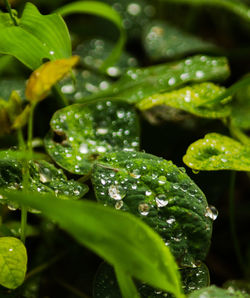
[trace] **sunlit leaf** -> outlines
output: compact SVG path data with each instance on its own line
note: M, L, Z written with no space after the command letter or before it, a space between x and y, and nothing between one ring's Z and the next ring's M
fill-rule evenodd
M88 68L95 70L99 69L107 58L114 47L113 43L107 40L103 39L92 39L86 41L82 44L77 47L75 54L79 55L81 59L80 60L83 65ZM138 66L138 62L136 58L123 51L119 59L116 63L109 66L106 70L106 74L112 77L119 77L129 67L133 67Z
M123 21L119 14L110 6L100 1L78 1L64 5L55 11L63 16L66 16L73 13L84 13L96 15L107 19L114 23L117 27L120 32L120 36L118 41L108 57L102 64L101 67L104 70L109 66L114 64L120 56L126 40L126 36L123 24Z
M250 171L250 148L229 137L220 134L214 133L210 133L205 136L204 139L201 139L191 144L187 150L186 154L183 158L184 163L191 168L195 170L204 170L208 171L217 170L229 170L246 171Z
M232 12L248 22L250 22L250 10L249 6L242 1L236 0L204 0L206 1L200 0L177 0L179 1L173 0L161 0L163 1L171 3L180 4L185 4L201 6L208 6L221 7Z
M145 98L157 93L167 92L180 87L188 83L197 83L207 81L221 81L228 77L229 73L230 73L227 59L223 57L214 57L197 55L197 56L190 57L180 61L140 68L134 68L130 69L122 76L120 80L113 84L110 88L103 92L101 92L91 98L99 97L112 96L117 97L132 103L137 103ZM83 99L84 101L88 99Z
M97 199L105 205L113 206L114 208L130 212L141 218L157 232L161 235L165 242L170 248L178 263L182 266L195 266L196 261L205 259L210 243L212 228L212 217L208 212L210 209L203 193L188 176L183 169L180 169L171 162L149 154L136 152L118 152L106 154L95 163L93 170L92 179Z
M45 143L46 149L49 154L57 164L71 172L82 175L90 173L93 161L101 154L105 152L109 152L121 150L138 150L139 144L139 137L138 120L136 112L134 108L126 103L114 101L104 101L89 105L79 104L75 104L57 111L53 116L50 123L52 131L45 139Z
M26 193L14 191L5 192L1 190L1 195L7 195L9 199L16 203L20 203L35 209L39 209L43 215L53 220L72 235L82 244L92 250L111 264L121 268L130 275L153 286L175 294L176 297L183 298L177 266L168 248L157 234L145 224L135 217L129 214L112 209L93 202L78 202L58 200L49 195L42 195L38 193Z
M26 271L27 263L27 254L26 249L22 242L18 239L13 237L0 237L0 273L1 271L0 278L0 285L1 285L10 289L15 289L23 283Z
M221 118L230 115L231 111L230 106L221 104L202 106L200 105L208 100L217 96L223 92L225 88L216 85L212 83L202 83L198 84L192 85L172 91L165 93L159 94L155 94L151 96L144 99L137 104L137 107L142 110L146 110L151 108L155 106L164 105L168 106L185 111L200 117L209 118Z
M12 22L6 18L6 23L1 22L0 31L0 53L11 55L15 57L31 69L35 69L39 67L42 62L42 58L53 60L71 57L71 44L69 34L66 26L62 18L58 14L53 14L44 16L40 14L37 8L32 3L27 3L25 7L21 18L19 21L19 26L14 26Z
M151 59L155 60L159 60L163 59L183 56L192 53L208 53L208 52L216 49L216 46L197 37L184 31L184 30L174 26L166 22L162 21L154 21L148 25L147 25L144 31L143 43L147 54Z
M242 293L239 291L232 291L229 289L227 290L219 288L213 285L214 286L212 286L195 291L188 296L190 298L202 298L200 297L212 298L216 297L217 298L246 298L250 296L245 294L246 293Z
M73 56L67 59L62 59L51 61L45 63L32 73L27 83L26 90L25 94L27 99L31 102L37 102L42 100L46 97L53 86L58 81L64 77L79 60L78 56Z

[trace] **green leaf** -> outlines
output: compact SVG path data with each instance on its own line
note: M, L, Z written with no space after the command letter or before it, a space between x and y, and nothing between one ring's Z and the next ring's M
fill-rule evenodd
M25 100L25 80L20 78L9 78L7 79L1 79L0 82L0 97L6 100L6 101L8 100L10 96L12 91L14 90L20 95L21 99ZM1 40L0 42L1 44ZM8 57L7 55L6 57Z
M29 183L29 189L37 192L46 193L53 193L57 196L62 199L78 199L82 197L88 190L88 186L77 182L73 180L68 181L66 177L60 169L56 169L53 165L45 161L29 161L29 172L30 176ZM23 164L14 160L0 160L0 187L10 189L23 189ZM0 203L5 204L11 203L5 197L1 197ZM9 205L13 208L18 208L20 205ZM35 212L35 210L30 210L31 212Z
M109 265L107 263L103 262L99 267L95 278L93 290L93 297L96 298L100 297L105 298L118 298L122 297L113 268ZM206 265L202 263L199 267L195 268L189 268L181 269L180 271L182 279L184 293L187 294L199 289L209 286L210 281L209 277L209 273ZM137 282L136 285L139 293L142 298L154 298L173 297L172 295L166 292L155 289L145 283ZM130 295L126 297L131 297Z
M88 174L91 170L93 161L102 153L123 150L138 150L139 145L138 126L138 121L136 112L133 107L123 102L102 101L97 103L88 105L80 104L72 105L57 111L53 116L50 123L53 132L49 133L45 139L46 150L56 163L70 172L81 175Z
M211 298L217 297L215 298L246 298L250 296L245 294L244 294L239 291L232 292L231 290L227 290L219 288L213 285L214 286L212 286L195 291L188 296L190 298L198 298L202 297Z
M183 158L184 163L191 168L195 170L204 170L208 171L215 170L227 170L246 171L250 171L250 148L229 137L225 136L215 133L210 133L205 135L204 139L201 139L191 144L187 150L186 154Z
M221 7L237 15L243 19L247 22L250 22L250 10L249 6L241 1L237 0L204 0L206 1L198 0L177 0L179 1L173 0L161 0L163 1L171 3L172 2L176 4L186 4L198 6L203 6L207 5L208 6Z
M106 154L95 163L93 170L92 179L97 199L105 205L113 206L114 208L129 212L134 214L142 219L161 235L164 241L170 248L178 263L182 266L186 266L190 267L195 266L196 261L201 260L205 258L209 248L211 238L212 226L212 220L208 211L210 210L204 195L183 170L176 167L173 163L149 154L136 152L119 152Z
M117 61L121 54L126 40L126 35L120 15L110 6L104 3L96 1L78 1L76 2L70 3L56 10L56 12L64 16L74 13L84 13L96 15L107 19L114 23L120 31L120 36L118 41L116 45L111 52L109 56L101 66L101 69L105 70L109 66L113 64Z
M18 239L13 237L0 237L0 283L1 285L10 289L15 289L23 283L26 271L27 263L27 256L26 249L22 242Z
M232 288L234 292L237 291L239 291L243 293L244 294L248 294L248 297L250 297L250 282L245 280L229 280L225 283L223 284L223 288L232 290Z
M207 81L221 81L228 77L229 73L230 73L227 59L223 57L214 57L197 55L177 62L174 62L141 68L131 68L122 76L120 80L115 83L107 90L89 98L90 99L83 99L83 101L91 100L92 98L110 96L121 98L131 103L137 103L145 98L154 94L166 92L177 88L188 83L197 83Z
M0 235L2 236L9 236L9 235L20 238L21 234L21 226L20 221L9 221L4 223L5 228L7 228L6 232L7 230L8 232L9 230L8 235L1 235L2 234L0 230ZM26 237L36 236L39 235L39 230L34 226L27 224L26 226L25 233ZM1 227L2 229L2 224Z
M114 43L104 39L91 39L86 41L82 44L80 44L77 48L75 52L81 58L80 60L84 67L94 70L98 70L102 65L108 57L112 51L114 47ZM120 56L119 60L115 63L109 65L106 70L106 74L112 77L120 77L125 71L129 67L133 67L138 66L138 62L136 58L127 53L128 52L123 51Z
M73 201L65 201L56 199L51 194L42 195L38 193L26 193L15 191L1 191L1 194L6 196L15 203L19 203L32 208L39 209L43 215L58 223L64 229L77 239L80 243L92 250L111 264L120 268L136 279L144 281L153 286L175 294L178 297L183 297L176 263L175 263L170 251L159 236L151 229L137 218L129 214L112 209L93 202Z
M216 46L211 43L205 41L185 31L166 22L162 21L153 21L145 28L143 36L143 44L146 52L149 57L154 60L159 60L179 57L185 55L194 53L211 52L217 49Z
M201 104L209 99L213 98L224 92L224 88L216 85L212 83L204 83L192 85L172 91L165 93L159 94L155 94L140 101L136 106L141 110L146 110L151 108L155 106L164 105L168 106L185 111L200 117L209 118L222 118L230 115L231 111L230 106L221 104L208 105L201 107Z
M29 68L34 69L38 68L42 62L42 58L47 58L50 60L54 60L63 58L67 58L71 56L71 44L69 34L66 26L63 20L60 16L55 14L42 16L33 4L27 2L18 26L15 26L9 22L1 23L0 30L1 39L0 40L0 53L14 56Z

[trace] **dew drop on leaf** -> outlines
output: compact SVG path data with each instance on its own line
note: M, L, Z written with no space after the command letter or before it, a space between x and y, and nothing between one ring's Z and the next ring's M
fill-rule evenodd
M210 205L206 207L206 211L205 216L211 218L212 220L216 220L216 219L218 216L218 211L214 206Z

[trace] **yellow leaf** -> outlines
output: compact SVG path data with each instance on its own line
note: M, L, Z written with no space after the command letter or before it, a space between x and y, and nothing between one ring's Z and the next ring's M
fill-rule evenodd
M13 123L11 128L14 129L18 129L23 127L23 126L27 124L30 111L31 107L30 105L27 105L23 111L15 118L14 123Z
M78 56L73 56L67 59L62 59L51 61L45 63L32 73L27 83L26 92L26 98L31 102L38 102L44 99L48 94L53 85L56 83L66 75L74 65L78 62L79 58Z

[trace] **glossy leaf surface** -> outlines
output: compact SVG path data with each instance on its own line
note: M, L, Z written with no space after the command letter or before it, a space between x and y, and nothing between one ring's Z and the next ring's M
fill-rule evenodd
M78 56L73 56L67 59L62 59L51 61L45 63L32 73L27 83L26 90L25 94L27 99L31 102L37 102L42 100L46 97L53 86L68 73L71 69L78 61Z
M26 193L14 191L1 191L1 195L7 195L9 199L16 203L18 202L32 208L39 209L43 215L53 220L72 235L82 244L92 250L111 264L121 268L130 275L153 286L175 294L177 298L183 297L176 263L169 250L165 245L161 238L149 227L132 215L117 211L93 202L67 201L59 200L48 194L44 195L37 193Z
M190 298L198 298L202 297L211 298L217 297L215 298L245 298L249 297L247 294L247 296L239 291L232 292L232 291L219 288L215 286L211 286L206 288L205 288L195 291L188 296Z
M210 133L205 136L204 139L201 139L191 144L187 150L186 154L183 158L184 163L191 168L195 170L204 170L208 171L219 170L227 170L246 171L250 171L250 151L249 147L243 145L237 141L229 137L225 136L215 133Z
M138 121L136 112L133 107L123 102L102 101L91 105L78 104L72 105L57 111L53 116L50 123L52 132L48 134L45 140L46 149L55 162L69 171L80 175L88 174L91 170L93 161L102 153L123 150L138 150L139 144L139 140Z
M27 263L27 254L26 249L22 242L18 239L13 237L0 237L0 273L1 271L0 278L0 285L1 285L10 289L15 289L23 283L26 271Z
M147 26L144 31L144 35L143 40L144 47L147 54L151 59L156 60L166 59L183 56L192 53L200 53L204 52L206 53L210 50L216 49L216 46L197 37L185 32L184 30L174 26L166 22L160 21L154 21Z
M209 99L216 97L223 92L225 88L216 85L212 83L203 83L199 84L192 85L169 92L160 94L155 94L151 96L144 99L137 104L137 107L142 110L146 110L151 108L155 106L164 105L168 106L185 111L200 117L209 118L222 118L230 115L231 111L230 106L220 104L201 106L203 102L205 102Z
M195 262L205 258L209 247L212 229L212 220L207 213L209 208L205 197L202 192L193 182L183 170L176 167L173 163L149 154L136 152L118 152L105 155L96 162L93 169L92 179L97 199L104 204L134 214L139 217L161 235L165 243L169 246L177 261L182 266L186 266L190 267L195 266Z
M113 96L117 97L132 103L138 103L143 99L156 93L163 93L177 88L188 83L197 83L207 81L221 81L228 77L229 73L229 66L226 58L220 57L214 57L197 55L180 61L163 64L142 68L134 68L130 69L123 75L119 81L115 83L107 90L96 95L96 97Z
M42 16L33 4L27 2L21 18L19 22L19 26L15 26L9 21L1 24L0 29L1 40L0 41L0 53L11 55L15 57L28 67L32 69L38 68L42 62L43 57L52 60L71 57L71 44L67 28L63 20L60 16L55 14Z

